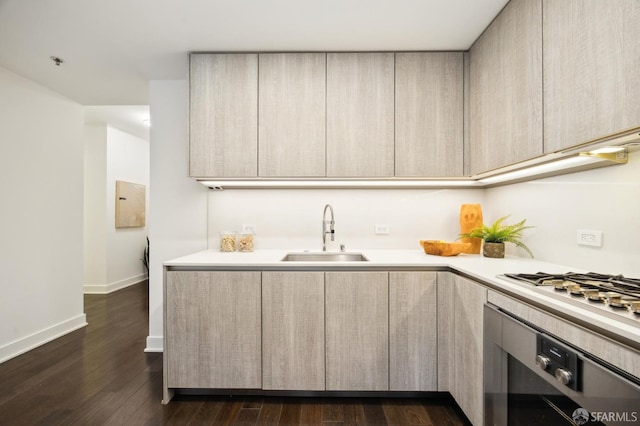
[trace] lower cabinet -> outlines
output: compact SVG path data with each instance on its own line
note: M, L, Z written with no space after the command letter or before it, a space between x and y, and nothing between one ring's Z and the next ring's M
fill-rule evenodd
M473 423L482 424L482 307L486 299L486 290L480 285L450 273L421 272L335 271L168 271L165 276L165 391L176 388L249 389L311 391L450 391Z
M450 391L459 406L474 425L482 425L484 420L483 396L483 307L487 300L487 288L471 280L449 273L438 273L438 388L442 391Z
M262 384L264 390L325 390L325 322L324 311L325 307L324 272L283 272L262 272L262 318L263 348L262 355L263 359Z
M437 391L437 305L436 272L389 272L389 363L390 391Z
M166 276L165 348L166 364L166 388L199 388L258 389L262 387L261 360L261 272L167 271Z
M389 307L388 303L389 287L389 272L325 272L326 307L326 390L361 391L389 391L389 324L388 319Z
M437 391L436 273L431 272L344 272L326 273L326 306L325 301L325 273L321 272L262 272L263 390L325 390L325 377L327 390L362 390ZM325 376L325 341L327 370ZM325 334L325 305L327 330Z

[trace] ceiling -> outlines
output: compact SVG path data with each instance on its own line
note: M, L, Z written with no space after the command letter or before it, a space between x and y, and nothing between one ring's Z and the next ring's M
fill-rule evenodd
M187 53L193 51L351 51L388 50L467 50L503 7L508 0L168 0L119 0L99 1L77 0L0 0L0 66L37 82L83 105L148 105L148 81L153 80L187 79ZM55 66L50 56L57 56L65 60L61 66Z
M107 124L147 141L150 141L150 117L148 105L121 105L115 106L104 105L100 106L84 106L84 118L86 124Z

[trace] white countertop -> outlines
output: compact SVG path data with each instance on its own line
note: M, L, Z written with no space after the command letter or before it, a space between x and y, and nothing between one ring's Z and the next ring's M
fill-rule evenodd
M253 252L234 252L226 253L215 250L208 250L195 253L165 262L164 266L182 269L226 269L267 270L271 269L306 270L311 269L342 270L370 268L379 270L387 268L451 270L486 284L491 288L535 304L577 319L636 343L640 347L640 319L635 318L632 313L619 320L609 315L600 313L581 306L568 303L561 298L553 297L553 294L531 285L516 283L497 277L505 273L529 273L544 272L549 273L588 272L578 268L539 261L533 259L514 257L499 259L486 258L481 255L473 255L463 254L451 257L446 257L427 255L420 249L414 250L348 250L349 253L360 253L370 260L365 262L281 262L286 253L301 252L303 250L272 250L257 250Z
M306 269L310 267L348 267L359 266L379 268L384 267L410 267L443 269L448 267L465 272L472 272L481 276L493 276L507 272L517 272L521 273L536 272L543 270L547 272L560 272L575 271L575 268L523 258L513 257L508 257L504 259L492 259L477 255L462 254L457 256L447 257L427 255L420 249L414 250L348 250L347 253L361 253L370 260L366 262L281 262L282 258L289 253L300 253L304 250L257 250L253 252L221 252L217 250L205 250L165 262L164 266L191 267L236 267L243 266L254 269L262 267L285 267L289 269ZM311 253L323 253L320 251L304 251Z
M542 271L551 273L586 272L577 268L540 261L534 259L515 257L507 257L503 259L494 259L476 255L463 254L449 257L426 255L421 249L413 250L349 250L348 253L361 253L369 260L365 262L300 262L282 262L286 254L304 252L300 250L273 250L257 250L253 252L221 252L217 250L206 250L164 262L165 267L193 267L202 268L213 267L217 269L230 268L243 268L257 270L264 268L309 269L342 268L340 269L365 268L379 269L388 268L432 268L436 270L452 269L479 280L496 284L505 283L497 275L507 273L533 273ZM319 251L303 251L310 253L323 253Z

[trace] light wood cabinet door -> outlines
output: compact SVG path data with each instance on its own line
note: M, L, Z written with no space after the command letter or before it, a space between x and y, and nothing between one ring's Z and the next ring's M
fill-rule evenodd
M448 272L439 272L437 277L438 323L438 390L442 392L449 391L473 425L480 425L484 423L483 379L483 319L483 307L487 300L487 288L473 281Z
M259 175L263 177L324 177L326 173L325 149L326 131L326 53L276 53L276 54L259 54Z
M455 281L455 275L450 272L437 272L437 278L438 324L437 322L438 334L438 391L443 392L450 392L455 398L456 394L454 389L455 385L455 373L456 369L455 360L455 324L456 310L454 309Z
M166 379L168 388L189 388L260 389L262 384L261 365L261 272L214 272L204 271L184 272L168 271L166 289L165 346L167 361Z
M437 391L437 307L436 272L389 272L389 378L391 391Z
M258 159L257 153L258 81L258 54L191 54L190 62L190 177L257 177Z
M640 25L640 3L636 0L544 0L544 29L544 124L545 152L553 152L621 131L640 126L640 43L638 39L638 29Z
M474 426L483 424L484 418L483 383L483 307L487 300L487 289L471 280L455 275L455 292L451 309L455 313L454 338L454 385L452 389L452 393L458 404Z
M327 177L392 177L394 173L394 53L327 53Z
M463 176L463 52L413 52L395 54L395 177L424 177Z
M312 390L317 391L325 389L324 276L324 272L262 272L263 354L263 390Z
M512 0L470 49L469 58L469 127L470 173L475 174L539 156L543 153L542 70L542 0Z
M388 312L388 272L325 272L326 307L326 389L345 391L389 391L389 358L388 347L389 343Z

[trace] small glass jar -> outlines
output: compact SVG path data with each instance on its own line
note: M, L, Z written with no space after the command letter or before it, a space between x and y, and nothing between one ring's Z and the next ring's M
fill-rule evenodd
M224 231L220 233L220 252L232 252L236 251L236 231Z
M238 250L241 252L254 252L254 232L242 232L239 234L238 245Z

